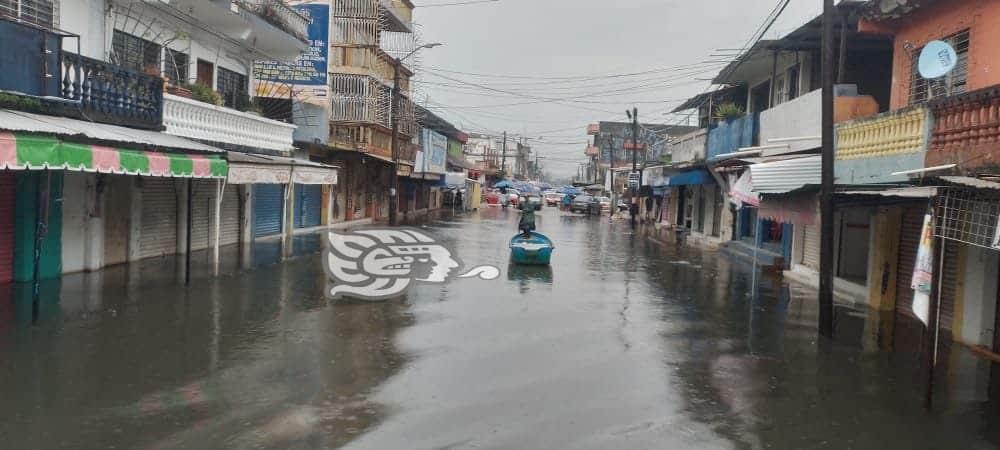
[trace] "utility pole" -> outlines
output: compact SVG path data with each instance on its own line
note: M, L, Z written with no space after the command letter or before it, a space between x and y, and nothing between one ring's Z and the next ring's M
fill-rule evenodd
M633 120L632 127L632 174L635 174L637 170L638 134L638 110L634 107L631 112L627 111L627 115ZM632 227L636 227L636 219L638 207L635 202L638 202L639 186L631 184L632 178L631 174L629 178L630 192L630 203L629 207ZM638 177L636 182L641 184L641 177Z
M824 0L823 7L821 56L822 60L821 74L822 86L822 115L821 119L822 129L822 149L820 202L821 218L821 233L819 295L819 335L826 337L833 337L833 279L834 251L833 240L834 228L833 179L834 149L833 145L834 83L833 79L834 63L834 46L833 25L836 13L833 0Z
M398 175L400 154L399 153L399 93L400 69L401 61L394 58L393 65L394 72L393 77L393 85L391 93L391 123L392 133L391 144L392 168L390 192L389 222L391 227L398 225L398 188L399 182Z
M505 130L503 133L502 155L501 166L501 173L505 179L506 177L505 167L507 148L507 133Z
M609 220L613 218L617 209L617 202L614 181L614 139L613 135L609 135L608 138L609 160L609 181L611 200L611 208Z

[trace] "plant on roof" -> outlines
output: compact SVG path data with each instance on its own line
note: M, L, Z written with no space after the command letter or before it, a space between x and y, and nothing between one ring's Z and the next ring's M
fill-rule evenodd
M743 108L732 102L718 104L715 109L714 115L716 119L727 120L739 118L745 116L745 112Z

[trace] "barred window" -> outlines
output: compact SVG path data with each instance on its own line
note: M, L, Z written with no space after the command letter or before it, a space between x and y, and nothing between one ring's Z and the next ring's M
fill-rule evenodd
M232 108L241 109L247 106L249 102L248 93L248 80L245 75L220 67L217 72L217 90L222 97L224 106Z
M151 74L160 74L160 64L161 46L151 41L116 30L113 32L111 60L114 64L136 71Z
M189 79L189 56L185 53L167 48L166 51L164 65L164 76L175 84L179 84L186 83Z
M935 79L926 79L919 75L919 56L922 48L914 51L911 58L911 67L909 103L914 104L925 102L934 98L947 96L962 93L966 91L968 67L969 39L969 30L965 30L940 40L948 43L955 49L957 56L957 62L955 68L949 73L943 77Z
M54 0L0 0L0 16L4 16L29 23L46 28L53 28L58 27L58 2Z

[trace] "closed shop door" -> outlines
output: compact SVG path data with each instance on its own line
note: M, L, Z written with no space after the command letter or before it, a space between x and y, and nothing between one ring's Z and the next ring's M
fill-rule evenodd
M15 197L15 189L16 183L14 173L7 171L2 171L0 174L0 283L8 283L12 281L13 277L14 239Z
M800 228L803 234L803 259L802 264L807 267L817 270L819 269L820 241L820 233L818 225L804 225Z
M923 208L904 208L901 223L897 276L897 297L895 305L897 313L910 317L914 317L912 307L914 291L911 287L912 276L916 261L920 238L925 212Z
M177 239L177 197L174 180L169 178L142 178L142 206L140 240L140 256L144 258L167 255L176 253Z
M284 202L284 186L279 184L258 184L253 186L254 192L253 198L254 218L254 236L257 237L276 235L282 233L282 218Z
M128 247L130 232L132 191L134 184L135 177L112 175L108 175L104 211L104 265L122 264L128 260Z
M220 234L220 245L227 245L239 243L240 237L241 212L240 189L237 185L227 185L225 188L222 203Z
M192 226L191 237L191 242L192 250L201 250L212 246L215 200L216 181L212 180L194 180L192 184L191 222Z
M322 213L322 189L321 185L296 185L295 199L296 197L294 224L296 228L305 228L319 226L321 221Z
M964 276L964 272L959 273L960 260L962 257L962 248L965 244L954 241L946 240L945 242L945 249L943 263L943 270L941 279L942 287L939 324L942 329L953 330L954 312L959 281Z

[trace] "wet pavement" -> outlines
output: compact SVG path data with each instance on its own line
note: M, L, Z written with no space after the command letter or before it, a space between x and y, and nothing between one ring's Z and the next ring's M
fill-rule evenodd
M838 306L836 341L817 341L815 293L710 250L674 244L668 234L641 229L634 234L626 224L544 209L538 229L553 238L556 248L551 269L509 267L506 242L515 230L516 212L496 209L430 221L425 229L455 247L466 265L495 264L503 270L499 280L458 279L443 285L418 285L403 299L376 303L324 300L318 237L297 238L292 258L282 263L279 243L257 244L249 259L228 248L221 278L197 276L188 288L177 283L178 267L170 258L66 278L43 286L43 300L34 315L23 285L0 288L0 339L0 448L23 449L392 449L901 448L996 448L1000 443L1000 405L990 399L992 366L957 347L948 352L939 374L933 413L922 410L924 383L914 342L920 335L904 322L885 332L886 317ZM208 261L199 253L192 271L200 274Z

